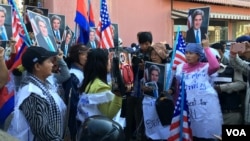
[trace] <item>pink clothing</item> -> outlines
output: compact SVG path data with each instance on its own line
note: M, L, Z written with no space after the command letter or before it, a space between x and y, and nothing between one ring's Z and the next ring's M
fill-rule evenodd
M207 57L208 63L209 64L208 73L210 75L214 73L218 70L220 66L219 63L216 58L212 53L209 47L208 47L204 49L206 57ZM193 65L186 63L184 64L183 69L184 71L188 72L188 73L198 69L204 67L207 62L198 62L195 64L191 64Z

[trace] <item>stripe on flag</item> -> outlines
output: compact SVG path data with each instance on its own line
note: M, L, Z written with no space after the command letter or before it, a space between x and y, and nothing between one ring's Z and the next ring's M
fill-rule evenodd
M174 60L173 69L176 69L176 66L182 63L186 62L185 54L185 50L186 46L185 40L184 40L181 32L179 32L179 36L177 45L176 46L176 52Z
M16 52L18 52L23 43L22 39L20 38L19 34L24 34L24 30L21 23L16 10L15 9L13 5L13 1L11 0L9 0L9 5L13 6L12 7L12 28L13 36L16 42L15 48L16 50Z
M172 119L170 127L170 135L168 139L166 140L171 141L181 141L179 140L186 141L192 141L192 131L191 131L189 118L188 105L186 99L186 94L185 85L182 77L182 81L180 87L180 88L184 90L179 90L179 94L178 98L176 102L173 119Z

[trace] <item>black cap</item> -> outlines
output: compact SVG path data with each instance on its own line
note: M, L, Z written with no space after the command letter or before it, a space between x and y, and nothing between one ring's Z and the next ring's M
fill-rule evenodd
M36 46L31 46L30 48L29 46L22 56L22 64L25 69L29 68L33 68L34 64L38 62L42 62L48 58L54 56L55 56L59 53L57 52L55 52L49 51L42 47Z

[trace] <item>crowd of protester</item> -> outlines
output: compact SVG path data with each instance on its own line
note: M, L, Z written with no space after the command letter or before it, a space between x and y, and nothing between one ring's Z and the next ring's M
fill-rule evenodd
M196 43L188 43L185 49L186 62L178 65L175 71L172 72L169 89L163 89L158 83L159 73L165 73L170 71L163 72L155 65L151 66L147 81L145 78L145 62L151 62L157 64L165 65L170 69L171 58L173 53L168 45L161 43L153 43L153 36L151 32L143 31L136 34L138 43L133 43L129 49L125 48L132 54L132 64L134 80L132 88L126 90L125 94L121 91L112 89L112 78L109 77L113 67L112 61L113 57L112 50L104 49L99 48L98 43L95 39L87 44L71 44L67 55L61 50L60 43L56 45L57 51L49 51L35 43L26 49L21 58L23 69L19 70L15 69L15 73L8 70L13 65L16 52L12 52L7 62L5 58L5 49L0 46L0 86L2 95L8 82L13 78L15 86L15 100L13 110L0 125L1 129L0 138L11 138L6 140L17 140L25 141L29 140L42 141L58 141L67 140L76 141L88 140L93 141L98 140L117 141L127 140L148 141L152 140L157 141L166 141L170 135L170 126L179 92L179 83L185 83L190 121L194 141L214 141L218 140L217 136L221 136L222 124L231 125L250 124L249 87L249 61L247 60L249 52L239 52L231 50L229 58L225 55L225 47L222 42L215 43L210 46L208 38L202 40L200 44ZM157 126L160 130L150 131L148 123L149 119L148 111L155 116ZM240 42L245 44L246 48L250 48L250 37L246 36L241 36L235 42ZM149 81L154 81L158 86L157 91L144 84ZM12 38L9 45L13 48L16 42ZM145 94L157 93L158 97L152 97ZM95 35L94 30L91 30L91 40ZM125 118L125 124L120 123ZM11 73L14 77L9 77ZM150 73L154 71L155 75Z

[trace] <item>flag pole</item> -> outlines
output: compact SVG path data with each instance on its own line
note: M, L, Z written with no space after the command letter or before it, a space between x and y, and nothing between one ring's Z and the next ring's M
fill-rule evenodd
M78 37L77 33L78 35L77 30L77 26L78 26L76 22L75 23L75 38L74 36L75 41L74 41L76 45L77 41L77 35Z
M181 103L180 117L180 141L182 141L183 137L183 118L184 104L184 94L185 88L184 77L184 73L182 73L181 82L181 101L180 105Z
M30 44L32 43L28 33L25 25L22 17L21 16L19 11L14 0L11 0L14 7L14 9L15 9L20 21L23 28L25 32L27 38L29 42L30 43L26 45L28 46L32 45Z
M174 59L176 52L176 46L178 43L180 31L180 26L178 26L176 37L176 39L174 43L172 54L171 59L170 66L168 70L166 84L165 90L166 90L167 92L170 87L170 82L172 74L172 69L174 61Z
M88 18L90 14L89 15L90 7L90 0L88 0L88 10L87 8L88 12Z
M26 36L19 33L20 38L22 38L22 39L26 45L26 46L30 47L30 45L27 41Z

